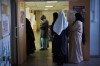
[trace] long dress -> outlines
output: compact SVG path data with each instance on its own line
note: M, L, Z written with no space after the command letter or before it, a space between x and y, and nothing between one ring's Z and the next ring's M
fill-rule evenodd
M82 37L83 27L83 23L80 21L76 21L74 25L70 28L68 29L70 29L69 38L69 62L76 63L81 63L79 62L83 61L82 48Z
M63 30L60 36L53 31L52 34L53 35L52 46L53 59L53 63L54 62L61 64L69 62L68 61L68 39L66 35L66 30Z
M35 49L36 50L35 44L34 40L35 41L34 33L31 26L30 22L26 17L26 41L27 51L27 55L34 53Z

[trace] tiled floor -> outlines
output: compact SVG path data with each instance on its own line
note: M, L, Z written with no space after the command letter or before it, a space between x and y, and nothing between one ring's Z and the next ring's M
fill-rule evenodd
M22 65L20 66L54 66L54 63L52 61L52 56L51 47L51 43L50 41L48 50L40 51L39 48L40 50L39 41L39 33L35 33L36 42L35 40L36 44L36 47L37 49L35 53L28 57L27 61ZM84 61L78 64L73 64L67 63L69 64L64 64L64 66L100 66L100 57L98 58L91 58L90 61Z

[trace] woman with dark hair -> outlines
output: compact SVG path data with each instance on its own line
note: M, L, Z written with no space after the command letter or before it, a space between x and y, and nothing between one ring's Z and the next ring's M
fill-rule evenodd
M66 33L66 30L68 26L68 23L65 17L65 16L64 12L60 11L62 12L56 13L57 12L53 13L53 22L51 26L51 30L53 38L52 41L52 47L53 59L53 63L54 61L57 65L58 66L64 66L62 65L68 61L68 45Z
M53 27L55 22L58 17L58 13L56 12L54 12L53 15L53 21L51 26L50 27L52 38L52 54L55 48L54 41L53 42L54 34Z
M80 13L76 13L75 16L76 19L71 28L69 34L69 62L76 63L81 63L79 62L83 61L82 48L82 40L83 26L83 22L81 21L82 17Z

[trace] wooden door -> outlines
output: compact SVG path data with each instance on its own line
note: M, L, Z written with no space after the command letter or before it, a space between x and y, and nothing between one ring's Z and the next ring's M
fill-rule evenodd
M17 20L18 20L17 25L17 29L18 37L17 42L18 40L18 64L22 64L25 60L26 62L26 27L25 14L25 4L24 0L18 0L18 11L17 9L18 13Z

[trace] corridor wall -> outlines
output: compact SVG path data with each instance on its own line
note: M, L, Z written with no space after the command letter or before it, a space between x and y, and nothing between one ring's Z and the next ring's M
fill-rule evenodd
M91 6L90 11L90 55L93 56L100 56L100 0L90 0L90 8Z

